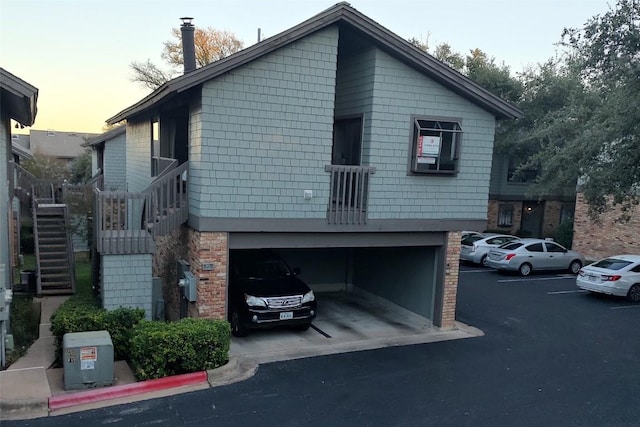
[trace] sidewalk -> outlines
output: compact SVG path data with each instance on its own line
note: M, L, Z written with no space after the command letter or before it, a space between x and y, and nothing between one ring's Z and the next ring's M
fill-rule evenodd
M240 362L236 359L219 368L206 372L182 375L155 380L137 382L133 372L125 361L115 361L114 366L114 382L112 386L95 389L64 391L63 368L50 369L55 360L55 339L50 330L50 317L68 297L63 295L41 298L41 321L38 339L28 350L26 355L15 362L5 371L0 371L0 420L17 419L28 419L56 415L165 396L221 385L243 380L252 376L257 368L257 364L250 362Z
M5 371L0 372L0 419L27 419L58 415L161 397L229 384L247 379L254 375L260 364L293 359L395 346L427 343L483 336L482 331L459 322L453 330L441 330L433 327L420 334L374 335L368 339L350 342L339 342L323 345L303 345L299 346L283 345L285 338L277 339L254 340L250 343L243 341L238 342L232 340L228 363L222 367L208 371L137 382L131 369L125 361L117 361L114 365L114 382L112 386L84 390L65 391L63 385L63 369L49 369L54 361L54 339L51 335L49 320L51 315L67 297L42 297L40 337L32 346L24 357L18 360Z

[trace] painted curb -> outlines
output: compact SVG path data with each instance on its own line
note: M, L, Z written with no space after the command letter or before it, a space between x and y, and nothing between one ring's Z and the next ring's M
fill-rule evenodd
M207 371L202 371L193 373L177 375L173 376L118 386L108 387L80 392L54 396L50 397L48 402L49 410L54 410L77 405L112 399L177 387L208 382Z

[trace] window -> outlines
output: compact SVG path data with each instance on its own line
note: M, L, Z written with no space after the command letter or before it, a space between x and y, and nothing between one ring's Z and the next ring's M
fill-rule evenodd
M415 118L413 124L412 142L411 145L410 171L414 173L430 173L453 174L457 172L458 166L458 157L462 134L462 130L460 124L456 121L445 121L429 119Z
M151 125L151 176L154 177L158 175L159 171L160 143L160 130L159 121L157 118L152 120Z
M530 252L544 252L544 251L542 243L534 243L536 244L532 244L526 247L526 250Z
M514 209L512 204L499 204L498 222L498 226L503 227L512 227L513 213Z
M510 159L508 168L507 179L508 182L517 183L532 183L536 181L539 173L538 169L520 169L522 162L517 161L513 159Z
M572 221L574 217L574 205L570 204L564 204L561 206L560 219L560 224L564 223L568 221Z
M562 253L566 252L565 249L558 245L554 243L545 243L547 251L548 252Z

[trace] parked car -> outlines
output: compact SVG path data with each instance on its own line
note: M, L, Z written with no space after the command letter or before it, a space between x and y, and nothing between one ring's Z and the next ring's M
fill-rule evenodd
M277 326L292 326L300 330L308 329L316 315L317 305L313 291L298 277L300 270L291 268L283 259L271 250L234 250L230 252L229 271L229 322L234 336L246 336L251 329L266 328Z
M505 244L497 248L491 249L487 259L487 265L498 270L519 272L523 276L528 276L532 271L553 270L567 270L576 275L585 263L584 257L579 253L573 250L569 250L551 240L527 238Z
M470 235L461 242L460 260L477 264L486 265L486 259L490 249L515 240L520 240L517 236L498 234L494 234L482 233L484 234Z
M633 302L640 302L640 255L616 255L596 262L582 268L579 272L576 281L579 288L593 292L626 297Z
M480 232L464 230L464 231L461 232L461 242L463 241L470 236L476 235L480 235L481 234Z

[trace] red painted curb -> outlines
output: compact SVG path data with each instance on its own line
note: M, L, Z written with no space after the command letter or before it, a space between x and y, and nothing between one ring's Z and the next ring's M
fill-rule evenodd
M118 398L170 388L201 383L208 380L206 371L178 375L117 386L114 386L68 394L49 397L49 409L54 410L87 403Z

